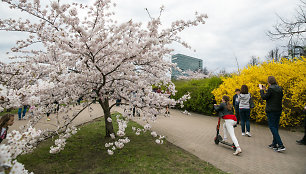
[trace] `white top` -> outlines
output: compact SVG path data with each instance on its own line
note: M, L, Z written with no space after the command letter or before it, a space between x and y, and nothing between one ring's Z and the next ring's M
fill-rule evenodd
M250 106L249 101L251 97L250 93L246 94L240 94L238 95L239 107L240 109L244 108L242 109L250 109Z
M2 137L6 130L6 128L2 128L1 132L0 137Z

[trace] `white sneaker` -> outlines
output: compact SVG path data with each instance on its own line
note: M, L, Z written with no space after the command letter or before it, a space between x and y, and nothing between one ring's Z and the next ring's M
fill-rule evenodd
M243 152L242 151L240 148L237 148L235 152L234 151L233 155L237 155Z
M246 134L248 137L252 137L251 136L250 132L246 132Z
M242 132L242 136L245 136L247 134L243 133Z

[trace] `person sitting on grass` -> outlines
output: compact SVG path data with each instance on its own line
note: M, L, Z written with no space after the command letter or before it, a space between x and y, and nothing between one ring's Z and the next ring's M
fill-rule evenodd
M227 132L228 132L233 142L236 147L236 151L232 154L236 155L240 154L242 151L240 147L237 139L235 135L234 129L234 125L238 124L237 123L237 119L235 115L233 113L233 107L230 103L230 98L227 96L223 96L222 98L222 102L220 105L214 104L214 106L215 110L219 112L219 117L222 117L225 121L225 123L223 125L224 136L224 140L227 140Z
M5 139L7 135L8 127L13 125L14 121L14 115L12 114L7 114L3 116L2 116L0 120L0 143Z

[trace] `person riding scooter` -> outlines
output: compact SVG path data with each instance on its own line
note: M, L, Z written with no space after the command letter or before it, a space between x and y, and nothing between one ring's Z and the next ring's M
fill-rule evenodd
M235 135L234 129L234 125L238 124L237 123L237 119L235 115L233 113L233 107L230 103L229 100L231 99L227 96L223 96L222 98L222 102L220 105L214 104L214 109L219 112L219 117L222 117L225 121L224 125L223 123L224 133L224 140L227 140L227 132L228 132L236 148L236 151L232 154L236 155L240 154L242 151L240 147L237 139Z

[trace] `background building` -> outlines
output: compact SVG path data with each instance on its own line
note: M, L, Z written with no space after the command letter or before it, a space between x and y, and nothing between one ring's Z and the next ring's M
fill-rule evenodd
M195 72L196 71L202 71L203 69L203 60L196 58L188 56L181 54L176 54L172 56L172 63L176 63L178 68L179 68L183 71L185 71L190 70ZM172 69L172 71L171 78L176 79L177 77L182 75L183 74L174 69Z
M288 50L288 53L289 57L293 58L295 57L300 58L301 56L305 56L306 54L306 47L304 46L305 47L299 46L293 46L292 48Z

